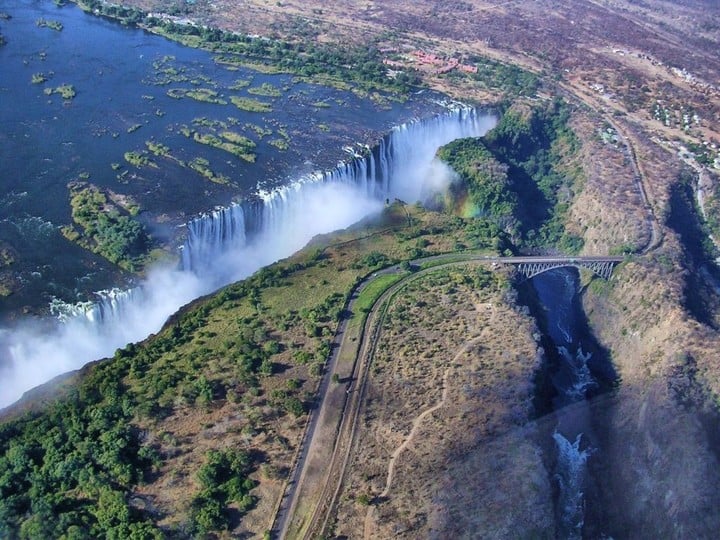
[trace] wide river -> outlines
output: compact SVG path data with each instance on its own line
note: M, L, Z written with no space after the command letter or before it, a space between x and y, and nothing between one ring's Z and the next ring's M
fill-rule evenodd
M32 387L93 360L113 355L114 350L158 331L169 316L186 303L298 250L315 235L343 228L380 209L387 197L413 201L451 179L448 169L433 163L437 148L457 138L482 135L497 122L493 115L462 106L449 109L427 91L401 104L378 94L368 97L299 81L288 75L268 75L215 63L211 55L86 13L71 5L60 8L49 2L0 1L0 31L8 43L0 47L0 155L3 167L0 179L0 407L7 406ZM176 260L156 265L143 277L124 274L104 259L67 241L59 230L71 221L68 183L80 180L96 185L115 201L134 201L141 209L138 216L154 238L173 257L187 236L183 257L192 267L179 268ZM237 140L252 140L252 159L244 159L202 141ZM225 183L212 182L188 166L195 161L228 179ZM52 303L65 318L63 324L46 316ZM128 153L151 160L152 164L135 166ZM235 105L240 101L264 112L253 112ZM160 156L149 152L160 145L165 149ZM75 96L61 95L71 84Z
M84 13L71 3L61 8L50 1L0 0L0 12L11 16L0 20L0 30L6 41L0 50L0 321L15 318L21 313L43 313L55 297L68 303L89 299L93 291L128 282L130 278L102 258L71 244L60 233L60 227L71 222L67 183L81 179L135 200L143 210L139 216L158 243L173 244L183 232L182 225L195 215L286 183L307 172L331 168L360 143L373 143L391 128L421 113L427 115L440 109L426 94L405 103L357 97L354 93L301 82L289 75L268 75L245 69L217 64L209 53L184 47L149 33ZM201 144L186 135L189 130L208 136L230 130L254 141L256 161L252 164L220 149ZM134 167L124 158L126 152L147 152L147 141L162 143L170 149L170 158L150 156L158 167ZM182 164L197 158L206 159L212 171L231 180L227 186L212 182ZM248 112L233 105L231 97L259 100L268 106L268 112ZM51 91L68 83L77 93L70 101ZM216 103L198 101L185 93L192 90L214 95ZM38 24L40 20L61 22L62 31Z

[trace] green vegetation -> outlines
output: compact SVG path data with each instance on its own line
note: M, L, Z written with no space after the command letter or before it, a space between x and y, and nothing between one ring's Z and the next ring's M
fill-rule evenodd
M378 221L324 238L324 242L194 303L173 317L161 331L144 342L117 350L113 358L86 366L81 372L55 384L42 401L0 425L0 538L150 538L200 536L228 529L252 509L262 494L263 470L282 470L290 464L302 430L304 416L330 350L331 337L344 313L345 301L359 278L381 265L408 257L421 240L427 253L449 252L456 243L471 244L467 230L472 221L410 207L390 205ZM71 188L84 220L93 225L111 212L111 202L97 189L82 183ZM399 276L387 276L363 292L360 309ZM142 500L158 501L148 509ZM233 537L232 530L219 534Z
M141 224L124 213L122 209L108 200L105 194L96 187L85 183L70 184L70 201L73 221L79 228L67 226L61 230L68 240L73 241L129 271L137 271L142 268L144 255L149 244L149 238Z
M58 31L63 31L63 25L59 21L53 20L48 20L41 18L36 20L36 25L39 27L43 28L43 27L52 29Z
M153 140L149 140L145 142L145 143L149 151L153 154L157 156L168 157L170 154L170 148L163 144Z
M478 56L470 58L470 63L478 68L478 73L471 75L477 83L487 88L499 88L505 91L506 97L527 96L531 97L536 95L540 85L540 81L538 76L517 66L503 63L487 58Z
M511 236L516 244L526 244L530 246L555 246L573 254L582 247L582 239L565 233L563 224L570 200L576 191L582 188L582 176L579 169L570 165L571 158L576 154L579 142L567 124L570 112L564 102L556 101L551 104L531 109L516 107L505 112L498 125L483 138L458 140L442 148L437 155L455 169L464 181L464 185L451 190L451 204L457 207L464 203L463 199L467 194L473 205L472 214L489 218Z
M75 0L79 7L85 11L111 18L116 19L125 24L132 25L138 25L148 18L145 13L136 8L107 3L101 0Z
M168 96L176 99L189 98L201 102L211 103L224 105L228 102L221 98L218 92L214 90L206 88L188 89L173 88L166 91Z
M67 84L63 84L53 89L48 87L43 90L46 95L59 94L65 100L72 100L76 96L76 92L73 85Z
M240 450L229 449L225 450L210 450L207 455L206 462L197 473L197 477L202 487L201 492L193 498L191 519L195 533L203 535L216 530L227 529L229 524L228 503L234 502L240 511L244 512L254 506L256 499L248 493L256 484L247 476L253 469L253 461L247 453Z
M43 414L27 417L21 421L0 426L0 511L0 535L4 538L96 538L101 537L159 539L165 537L145 513L131 506L127 495L129 488L150 473L158 457L151 447L141 445L139 429L129 424L132 414L132 405L128 398L123 396L123 386L118 377L105 371L103 378L90 376L64 400L46 409Z
M269 83L263 83L258 87L248 88L247 92L251 94L256 95L267 97L278 97L282 95L281 90L275 87Z
M256 159L256 155L253 151L257 145L253 141L242 135L228 130L218 133L218 135L203 133L193 130L184 130L184 134L199 143L220 149L230 153L248 162L254 162Z
M287 141L284 139L273 139L269 141L269 144L281 151L285 151L289 149L289 145Z
M512 189L507 165L497 161L489 150L478 139L461 139L438 150L438 157L451 165L465 182L451 185L449 189L449 196L452 206L462 205L466 208L455 208L459 212L465 212L466 217L485 217L496 223L511 237L517 237L519 227L518 204L518 195Z
M372 280L359 294L355 304L357 312L363 314L367 314L380 296L391 286L401 280L406 275L400 274L389 274L379 276ZM364 315L361 317L360 324L364 323Z
M194 157L188 164L189 168L197 172L212 182L220 184L230 184L230 179L223 175L215 173L210 167L210 163L207 159L200 157Z
M253 131L257 136L261 139L266 136L272 135L273 131L269 128L264 128L261 126L249 123L244 124L245 129Z
M229 87L230 90L240 90L247 87L251 85L252 81L252 77L248 79L238 79L230 86Z
M150 159L145 151L140 152L136 151L127 151L124 155L125 160L132 165L139 168L144 166L157 167L157 165L152 161Z
M236 96L231 96L230 101L237 107L242 110L250 112L272 112L272 108L270 104L251 98Z
M310 39L297 43L290 43L274 39L258 38L198 25L176 23L170 20L154 17L136 8L107 3L100 0L77 0L78 5L86 11L113 18L125 23L139 26L188 46L202 48L216 53L216 61L231 66L245 66L265 72L284 72L297 74L307 80L333 86L341 85L367 93L372 90L389 91L401 96L407 95L417 80L413 74L403 73L393 79L387 76L388 71L382 61L384 57L376 47L370 47L319 43Z

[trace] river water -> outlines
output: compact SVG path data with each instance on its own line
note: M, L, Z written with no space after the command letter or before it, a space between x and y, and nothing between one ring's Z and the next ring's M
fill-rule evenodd
M583 538L585 519L594 501L589 494L593 492L593 483L599 480L591 478L591 460L601 458L601 451L594 429L590 400L610 390L618 379L607 353L597 342L590 331L580 301L578 272L573 269L556 269L536 276L531 281L540 306L536 316L545 336L544 343L547 358L546 387L540 390L548 399L544 406L555 418L553 431L548 435L552 440L554 458L550 467L555 490L557 531L560 538L574 539Z
M132 279L105 260L66 241L58 229L71 221L67 183L80 178L135 199L143 209L139 216L159 244L172 247L185 230L181 227L194 216L235 200L251 197L259 190L268 191L310 171L327 169L350 156L344 148L375 142L385 132L422 112L428 115L441 108L423 96L405 103L386 101L382 105L349 92L300 82L289 75L272 75L216 64L208 52L186 48L160 37L82 12L72 4L60 8L50 1L0 0L0 11L12 17L0 20L0 30L7 42L0 50L0 248L15 261L9 266L0 260L0 284L14 293L0 298L0 321L25 312L43 313L54 298L69 302L92 299L92 293ZM208 134L217 134L219 121L256 143L256 163L249 163L218 149L196 142L182 133L183 126ZM136 168L125 161L125 152L146 150L147 140L167 145L174 159L151 157L159 166ZM231 178L232 185L214 184L178 162L198 157L208 160L213 171ZM214 91L225 103L206 103L189 98L175 99L167 92L200 88ZM229 102L232 96L257 99L272 106L272 112L244 112ZM45 91L70 83L78 94L70 101ZM280 95L264 96L251 93L265 83L273 86ZM41 18L62 23L62 32L36 25ZM34 85L31 81L35 74L43 74L48 80ZM283 151L270 142L284 140L290 147Z

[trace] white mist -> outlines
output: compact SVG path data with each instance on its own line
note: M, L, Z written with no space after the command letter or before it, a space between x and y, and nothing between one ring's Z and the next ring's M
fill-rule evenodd
M104 294L96 305L70 307L71 317L51 325L28 321L13 329L0 329L0 350L8 355L0 368L0 408L13 403L27 390L96 359L112 356L117 348L139 341L159 330L170 315L195 298L250 275L262 267L294 253L316 235L344 228L381 209L385 198L399 198L407 202L414 202L445 186L452 176L433 159L438 148L458 138L482 135L494 126L496 118L467 108L454 110L436 117L399 126L383 139L374 154L338 166L335 170L308 176L263 197L256 204L245 203L216 211L188 223L188 240L182 252L183 269L156 268L137 289L120 294Z

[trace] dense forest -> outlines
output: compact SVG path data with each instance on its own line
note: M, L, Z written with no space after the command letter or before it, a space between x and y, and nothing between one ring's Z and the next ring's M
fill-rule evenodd
M462 182L451 187L452 205L458 206L468 196L472 202L474 215L489 218L511 237L516 247L553 246L571 253L577 252L582 246L582 239L565 232L563 224L569 201L582 187L582 178L579 172L566 167L566 161L577 152L579 143L568 124L570 111L567 104L559 99L545 106L530 108L526 106L512 106L504 113L497 126L481 138L460 139L450 143L439 150L438 157L447 163L459 174Z

